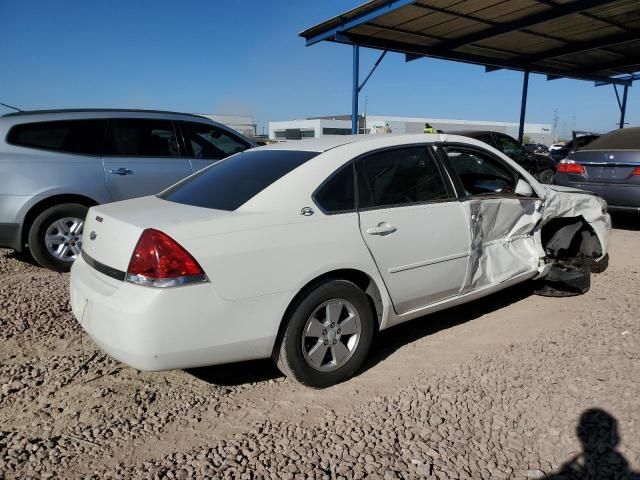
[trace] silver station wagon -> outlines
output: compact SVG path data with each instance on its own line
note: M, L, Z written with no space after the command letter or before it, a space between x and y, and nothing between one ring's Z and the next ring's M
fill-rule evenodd
M19 112L0 116L0 246L29 252L40 265L58 271L68 271L81 250L83 225L88 208L95 205L158 193L183 178L223 158L255 146L251 140L224 126L201 116L161 111L91 109Z

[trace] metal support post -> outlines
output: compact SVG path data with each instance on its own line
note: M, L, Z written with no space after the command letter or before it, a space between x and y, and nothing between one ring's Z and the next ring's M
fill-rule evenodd
M353 46L353 74L352 97L352 134L357 134L359 129L358 108L359 80L359 45L355 44Z
M524 129L526 110L527 97L528 91L529 71L525 71L524 73L522 93L521 106L520 119L518 135L518 140L521 144L523 142L524 134Z

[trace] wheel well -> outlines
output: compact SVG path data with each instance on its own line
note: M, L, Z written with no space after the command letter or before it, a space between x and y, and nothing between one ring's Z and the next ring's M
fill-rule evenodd
M381 325L383 311L382 296L374 280L367 274L359 270L353 269L338 269L323 274L310 281L302 288L298 292L290 302L285 312L281 321L277 338L281 339L286 327L286 320L290 313L292 308L296 305L297 301L311 289L331 279L339 279L351 281L361 289L362 289L370 302L372 310L377 319L376 328Z
M77 203L89 207L97 205L99 203L89 197L73 194L63 194L45 198L32 206L25 216L22 226L21 237L21 245L24 246L27 242L28 233L32 223L38 215L47 209L56 205L67 203Z
M543 246L547 254L553 258L559 259L578 258L597 258L602 256L603 250L599 240L595 232L591 226L581 215L577 217L563 217L555 218L542 227L541 234L541 238Z

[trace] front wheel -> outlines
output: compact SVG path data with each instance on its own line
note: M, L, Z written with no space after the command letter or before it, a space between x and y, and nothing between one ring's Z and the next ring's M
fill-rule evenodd
M68 203L51 207L39 214L31 225L28 235L29 250L34 259L43 267L60 272L65 272L69 271L73 262L80 255L82 244L82 235L84 222L88 209L85 205Z
M286 319L286 328L274 350L274 359L279 369L286 375L305 385L317 388L324 388L347 380L359 370L365 360L371 345L374 331L374 317L370 303L363 291L350 281L342 280L330 280L311 289L299 298Z
M555 176L555 172L550 169L546 169L538 173L537 178L538 176L538 181L543 184L552 184Z

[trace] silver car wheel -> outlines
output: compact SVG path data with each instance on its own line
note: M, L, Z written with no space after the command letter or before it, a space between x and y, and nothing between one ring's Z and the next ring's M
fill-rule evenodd
M58 260L69 262L73 262L81 252L82 242L82 234L84 223L82 219L70 217L66 217L57 220L48 227L45 233L45 243L48 253Z
M303 355L308 364L316 370L325 372L337 369L344 365L352 356L356 350L361 336L361 325L360 318L354 306L345 299L334 298L324 302L314 310L308 319L303 330L302 343Z

